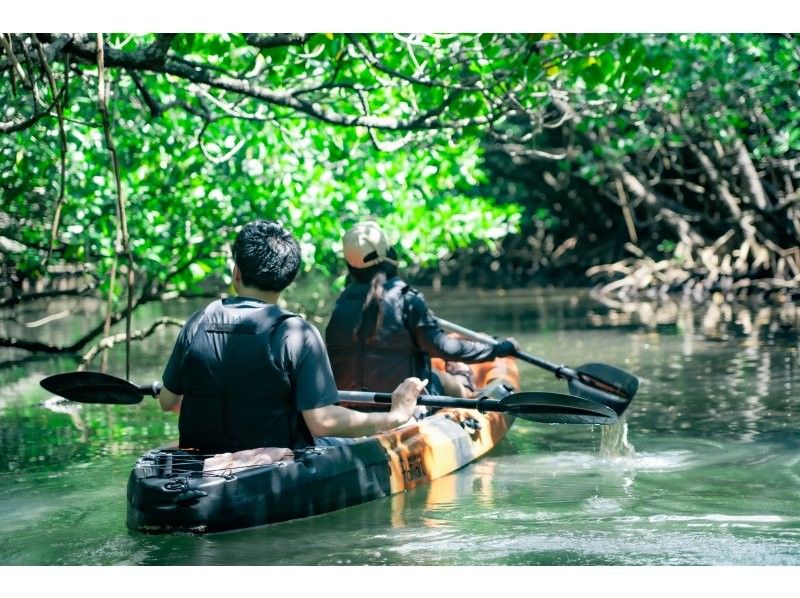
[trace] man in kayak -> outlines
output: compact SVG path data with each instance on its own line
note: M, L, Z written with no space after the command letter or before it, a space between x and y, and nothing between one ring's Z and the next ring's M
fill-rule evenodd
M297 315L281 309L277 304L280 293L293 281L300 267L300 248L293 236L276 221L258 220L243 227L233 244L233 283L238 296L217 300L191 316L181 330L163 375L163 386L159 399L162 409L179 412L180 446L211 453L233 452L260 447L301 448L314 445L314 437L330 436L349 437L365 436L397 427L410 419L425 382L412 376L399 381L393 393L390 412L362 413L339 406L337 389L321 335L315 327Z
M444 332L429 309L422 294L408 285L398 276L397 255L384 233L374 221L364 221L353 226L343 237L343 250L349 273L349 283L338 299L326 330L326 345L338 388L359 390L388 391L409 375L430 380L427 388L429 393L469 397L474 389L470 368L465 364L487 361L513 354L519 344L513 339L507 339L495 345L453 338ZM431 356L446 360L449 372L432 371Z

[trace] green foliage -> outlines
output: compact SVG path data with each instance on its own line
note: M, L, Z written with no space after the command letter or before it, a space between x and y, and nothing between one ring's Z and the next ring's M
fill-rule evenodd
M605 49L617 36L564 36L576 55L564 58L562 45L555 35L369 35L315 34L300 43L260 49L242 34L178 34L170 43L169 61L200 65L209 75L242 81L307 102L305 110L294 110L275 102L141 69L109 69L113 134L120 159L132 251L141 286L189 291L210 274L228 271L227 246L239 226L256 217L280 219L292 227L302 245L306 269L317 268L326 273L341 271L340 236L351 223L369 216L383 222L400 245L408 265L430 266L459 248L495 243L520 226L521 210L514 204L475 194L472 188L487 179L481 165L481 123L502 117L509 96L530 111L544 107L550 85L543 76L563 68L594 87L603 86L620 69ZM64 109L68 145L65 201L53 260L90 265L105 292L119 251L114 182L97 108L97 70L90 60L71 58L74 68ZM11 223L4 232L30 248L14 264L25 277L41 275L59 186L58 131L52 119L44 119L35 126L0 138L0 157L14 166L0 171L1 208ZM411 123L422 114L432 115L412 131L329 125L326 113L346 118L375 117ZM118 61L134 56L156 41L156 35L106 35L110 50L121 52ZM4 78L0 96L13 106L11 113L23 114L22 96L14 96ZM63 78L62 64L51 65L59 81Z
M800 150L796 43L786 36L746 35L521 34L369 35L319 34L265 48L245 34L176 34L163 65L110 67L112 130L120 158L133 255L139 283L163 290L192 291L208 274L228 272L228 246L239 226L254 218L278 218L290 226L302 244L305 268L331 275L341 271L340 238L347 226L369 216L383 223L402 250L406 265L432 265L457 250L487 244L492 248L527 220L552 229L560 226L559 207L533 204L526 219L518 197L488 185L481 139L490 136L529 148L540 141L556 97L577 113L565 126L579 139L568 159L553 167L561 177L574 173L598 189L611 185L615 164L656 162L665 149L677 148L698 137L725 142L744 136L756 161ZM97 107L97 67L84 55L74 54L65 116L68 147L66 195L53 261L89 265L104 286L119 252L114 182ZM55 118L44 118L24 130L0 136L0 233L29 248L14 257L14 266L26 277L42 275L59 186L59 135ZM112 34L105 37L118 62L137 56L159 40L157 35ZM7 106L5 120L30 114L31 94L20 87L15 96L0 58L0 104ZM60 86L64 76L63 61L51 65ZM679 116L682 127L669 126L669 115ZM230 82L246 85L246 91L232 89ZM579 197L572 203L590 205L591 200ZM43 77L39 89L49 98Z
M151 114L129 71L110 69L113 134L120 160L132 250L140 283L180 291L190 290L211 273L228 273L227 245L240 225L254 218L277 218L291 227L302 244L305 269L318 268L329 274L341 270L340 239L344 229L361 218L378 218L400 242L409 264L430 265L456 248L497 241L519 225L519 209L467 193L482 177L478 137L426 130L408 138L393 132L370 132L362 127L341 127L245 96L234 104L230 95L199 85L180 85L172 78L148 72L136 74L149 94L165 109L161 115ZM369 90L368 114L403 119L443 103L446 84L459 85L467 74L463 64L440 64L414 55L423 52L388 35L372 37L373 53L381 56L386 68L441 81L440 86L384 85L390 77L354 57L354 44L342 35L313 35L305 44L260 50L246 43L242 35L180 34L171 43L172 52L227 73L261 73L271 92L313 86L323 78L337 78ZM65 202L58 233L56 260L90 265L105 290L117 251L117 215L113 176L97 110L96 67L80 64L84 79L72 78L65 112L68 147ZM41 275L58 188L58 132L53 120L45 119L34 127L0 138L0 157L15 164L0 171L1 208L13 225L5 232L30 247L15 265L26 276ZM467 53L468 71L478 74L505 67L514 57L485 39L486 49L468 35L426 39L434 53L454 44L473 44ZM444 108L440 118L476 118L488 110L478 94L462 94ZM329 110L359 117L351 88L335 89L319 100ZM128 54L152 44L154 36L109 35L109 45ZM12 100L7 80L3 80L0 96ZM428 66L421 74L416 62L422 58ZM376 148L375 143L395 145L388 151Z
M652 157L663 148L681 146L690 140L715 141L728 144L737 138L744 139L755 159L781 156L800 147L800 134L797 130L799 90L796 75L800 60L796 42L787 36L754 34L682 34L636 35L627 34L615 36L575 35L562 36L566 46L589 53L584 62L573 61L559 73L563 86L572 92L571 101L581 115L575 129L583 134L593 133L595 141L579 158L581 175L594 185L601 186L609 180L602 163L621 163L649 153Z

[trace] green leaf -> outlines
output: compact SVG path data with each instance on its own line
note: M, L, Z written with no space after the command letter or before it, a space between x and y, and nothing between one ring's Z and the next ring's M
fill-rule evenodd
M581 73L583 79L590 88L593 88L605 81L605 74L601 68L595 61L585 66Z

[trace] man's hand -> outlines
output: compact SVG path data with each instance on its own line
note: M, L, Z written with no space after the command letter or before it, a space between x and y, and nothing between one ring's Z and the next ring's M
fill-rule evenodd
M416 405L417 398L427 384L428 380L421 380L415 377L411 377L404 380L392 393L392 401L390 413L392 416L396 417L397 425L401 425L407 422L413 415Z

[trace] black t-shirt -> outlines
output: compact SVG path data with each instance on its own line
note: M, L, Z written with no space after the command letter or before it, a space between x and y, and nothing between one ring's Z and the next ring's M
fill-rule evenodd
M223 452L268 446L296 448L312 445L313 441L300 412L337 403L338 393L322 339L316 328L298 316L256 299L238 297L216 301L192 316L181 330L163 375L164 386L173 393L184 396L179 423L181 446L209 452Z

